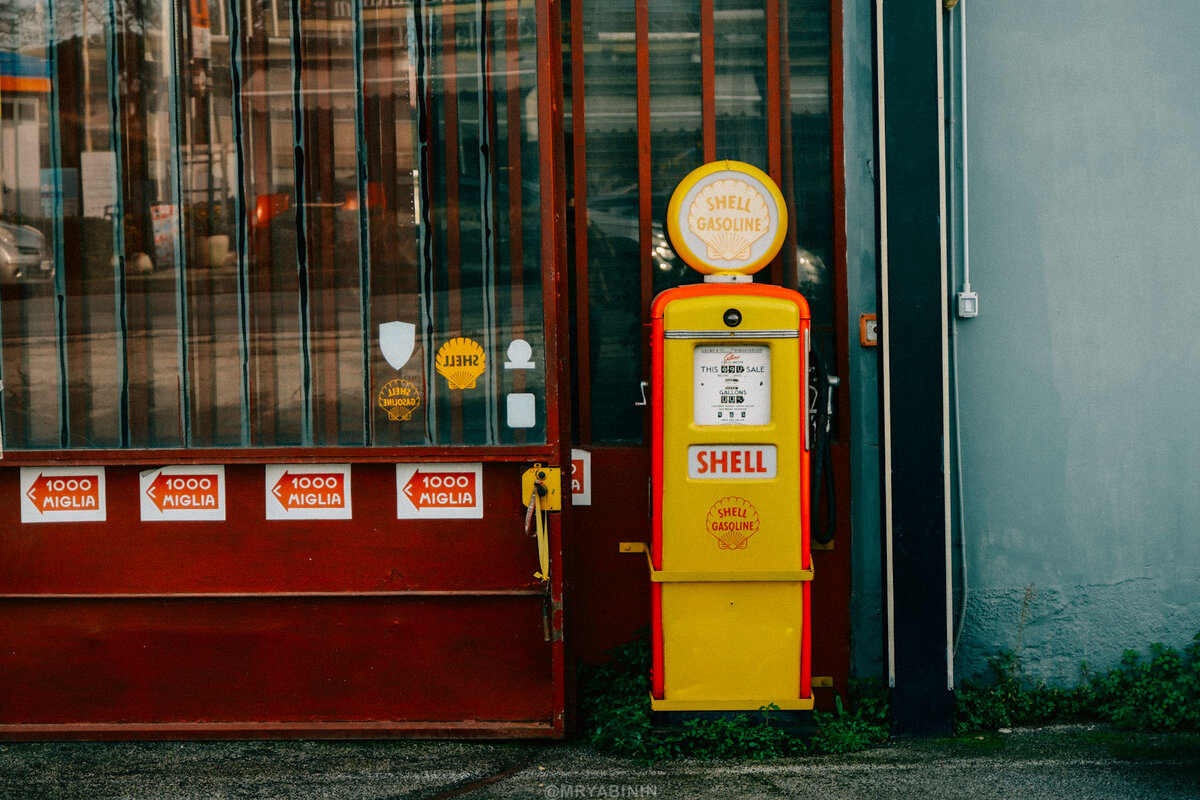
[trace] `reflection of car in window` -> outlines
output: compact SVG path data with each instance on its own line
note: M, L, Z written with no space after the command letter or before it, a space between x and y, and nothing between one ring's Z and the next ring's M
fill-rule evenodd
M31 226L0 222L0 284L16 284L49 280L54 275L53 260L47 247L44 235L37 229Z
M588 199L589 238L603 237L609 240L616 249L629 249L636 260L639 250L640 224L638 218L638 196L634 186L616 192ZM687 273L686 265L674 252L659 221L653 221L652 226L651 256L655 269L678 279Z

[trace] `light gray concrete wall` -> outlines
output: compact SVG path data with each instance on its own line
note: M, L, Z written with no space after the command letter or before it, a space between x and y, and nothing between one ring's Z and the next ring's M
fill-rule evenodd
M1200 351L1193 340L1200 285L1200 4L1193 0L1160 0L1154 3L1096 0L1085 4L965 0L967 19L971 285L979 293L980 316L958 324L964 526L970 600L956 666L960 677L986 672L986 658L1000 649L1018 649L1029 674L1059 683L1075 683L1083 659L1100 668L1116 664L1123 650L1161 641L1181 648L1200 630Z

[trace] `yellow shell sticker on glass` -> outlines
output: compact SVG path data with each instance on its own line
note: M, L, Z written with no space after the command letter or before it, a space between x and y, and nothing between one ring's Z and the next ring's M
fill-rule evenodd
M435 360L436 371L448 380L449 390L475 389L477 378L486 370L486 356L479 344L472 340L464 337L457 337L442 345L438 351Z
M394 379L384 384L379 394L378 403L392 421L408 421L420 404L420 393L417 387L409 381L401 379Z
M778 253L785 238L787 226L787 210L782 194L770 177L752 165L735 161L720 161L707 164L695 170L682 180L670 199L667 215L667 225L673 247L683 260L699 272L707 274L753 274L771 261Z
M706 515L706 528L710 534L716 538L720 549L741 550L747 547L749 539L759 530L760 522L757 510L748 500L734 495L719 500L711 506Z

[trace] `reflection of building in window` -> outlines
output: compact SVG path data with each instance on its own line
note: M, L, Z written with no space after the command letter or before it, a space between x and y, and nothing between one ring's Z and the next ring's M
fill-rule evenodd
M2 190L0 197L0 214L17 221L42 216L41 186L44 146L44 130L51 84L46 59L9 52L0 52L0 183Z

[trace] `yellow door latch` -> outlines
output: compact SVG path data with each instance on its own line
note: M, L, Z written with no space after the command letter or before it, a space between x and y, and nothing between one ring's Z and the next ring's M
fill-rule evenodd
M561 483L561 468L555 467L546 467L536 463L532 468L526 470L522 476L522 501L525 506L531 505L531 496L536 490L541 509L545 511L561 511L562 504Z
M527 508L525 520L525 532L536 536L538 548L539 570L534 576L544 583L549 582L549 542L545 516L548 511L561 511L561 469L556 467L546 467L536 463L533 468L526 470L522 476L522 500Z

